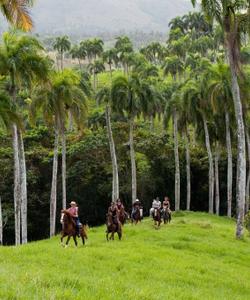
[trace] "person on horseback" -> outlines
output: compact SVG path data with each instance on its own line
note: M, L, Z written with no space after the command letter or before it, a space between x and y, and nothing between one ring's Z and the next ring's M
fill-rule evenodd
M76 202L75 201L71 201L70 204L70 208L67 209L67 210L71 215L75 222L76 226L76 232L79 237L80 222L78 214L78 207Z
M109 212L112 216L112 219L114 224L118 224L119 220L118 219L118 209L117 204L113 201L112 200L110 207L108 209L108 214Z
M152 208L150 210L150 216L154 217L153 216L153 214L157 213L156 212L156 210L161 210L161 200L160 202L159 197L157 197L157 198L153 200L152 204Z
M121 200L119 198L116 203L117 208L119 212L122 210L124 210L124 206Z
M139 199L136 199L132 206L132 210L131 217L134 218L134 216L138 209L140 212L141 207L141 203Z
M170 199L166 196L164 197L163 206L163 210L162 208L163 211L166 210L169 212L167 213L171 213L170 206Z

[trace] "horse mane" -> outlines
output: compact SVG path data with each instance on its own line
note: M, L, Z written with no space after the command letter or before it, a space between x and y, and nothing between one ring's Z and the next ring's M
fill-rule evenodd
M68 212L68 211L64 209L63 211L62 209L62 213L64 213L73 224L74 222L72 215Z

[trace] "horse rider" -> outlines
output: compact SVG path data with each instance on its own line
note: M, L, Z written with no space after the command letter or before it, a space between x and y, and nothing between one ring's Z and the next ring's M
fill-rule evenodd
M132 206L132 212L131 214L132 218L133 218L137 210L139 210L140 214L140 217L142 217L142 211L141 213L142 208L141 203L139 199L136 199Z
M74 220L76 225L76 232L79 237L80 219L79 221L78 211L78 207L76 202L75 201L71 201L70 204L70 208L69 208L66 210L70 213Z
M119 211L118 210L117 204L113 201L112 200L110 207L108 209L108 214L109 212L112 216L112 219L114 224L118 224L119 221L118 216Z
M154 217L153 216L154 213L155 215L157 210L161 210L161 200L160 202L159 197L157 197L157 198L153 200L152 204L152 208L150 210L150 216Z
M120 211L124 210L124 206L121 200L119 199L117 199L116 205L119 213Z
M163 203L162 204L163 207L162 212L165 210L170 214L171 214L170 205L170 201L169 197L165 196L164 199Z

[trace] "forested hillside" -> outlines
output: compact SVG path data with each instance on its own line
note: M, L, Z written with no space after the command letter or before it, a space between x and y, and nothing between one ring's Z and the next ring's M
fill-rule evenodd
M202 1L202 11L189 13L173 18L169 23L169 33L166 42L149 42L138 49L127 35L118 35L112 45L106 45L100 37L82 38L76 42L66 35L55 36L50 46L54 55L49 55L38 36L10 30L2 34L0 56L0 243L17 245L54 235L61 229L60 218L61 209L66 209L73 200L79 205L80 220L92 225L105 223L107 209L112 201L122 200L129 214L136 200L140 198L146 217L154 198L168 196L172 210L203 211L236 219L235 237L243 238L249 208L250 178L250 117L249 113L250 85L250 48L247 29L249 2L243 3L224 11L226 5L211 6L211 10L217 21L212 23L206 17L211 11ZM25 31L31 30L34 25L23 3L11 19L12 7L2 4L3 12L11 23Z
M138 30L146 32L155 31L166 32L168 23L173 17L186 13L193 8L188 0L183 0L130 0L128 1L118 0L54 0L38 0L33 9L33 14L35 22L35 31L40 33L59 34L70 34L74 35L79 34L97 34L101 32L118 32L122 30L126 32Z

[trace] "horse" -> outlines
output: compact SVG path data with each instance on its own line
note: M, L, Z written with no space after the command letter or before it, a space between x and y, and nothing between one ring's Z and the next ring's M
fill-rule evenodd
M158 228L159 228L162 221L161 218L161 211L158 207L158 209L154 209L153 214L154 225L156 226L156 224Z
M139 222L141 222L142 218L140 208L136 207L138 208L135 208L135 211L131 213L131 220L132 224L135 223L135 225Z
M171 221L171 213L168 208L164 208L163 211L162 215L163 217L164 224L170 223Z
M61 222L63 226L62 225L61 238L61 243L63 246L63 241L64 237L68 236L66 243L66 247L67 247L71 237L73 237L75 244L76 247L77 245L77 235L76 224L73 218L70 213L66 210L62 210L61 213ZM79 236L81 237L83 245L85 244L85 240L88 238L87 235L86 226L81 224L80 223L79 232Z
M119 210L118 218L121 224L123 225L125 224L127 219L129 219L129 215L125 210L123 207Z
M107 219L106 226L107 224L106 237L107 241L112 240L114 240L114 234L117 233L120 241L122 237L122 226L118 218L117 221L118 222L114 222L112 213L110 212L108 213L107 214Z

